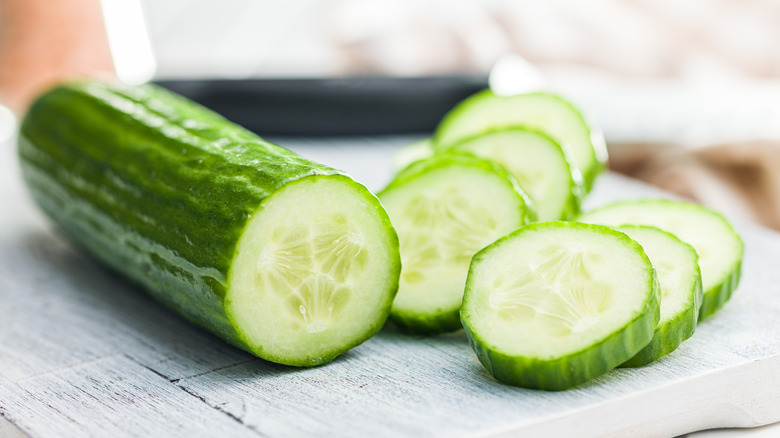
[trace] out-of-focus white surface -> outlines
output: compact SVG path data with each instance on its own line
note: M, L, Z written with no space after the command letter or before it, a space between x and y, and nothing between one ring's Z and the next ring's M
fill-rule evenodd
M155 75L156 63L152 53L146 23L141 4L141 0L101 0L108 41L112 56L115 70L117 75L122 81L132 84L140 84L148 81Z

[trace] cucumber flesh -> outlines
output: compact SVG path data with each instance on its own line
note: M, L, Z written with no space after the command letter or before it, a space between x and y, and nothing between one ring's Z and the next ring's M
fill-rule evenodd
M431 138L424 138L401 147L394 156L392 166L394 171L398 172L415 162L429 158L434 154Z
M700 205L688 202L665 200L637 200L618 202L589 212L580 217L580 221L614 226L634 224L654 226L670 233L691 246L696 250L702 279L703 297L699 315L699 321L703 320L720 308L729 298L739 283L744 247L741 239L729 222L721 215Z
M660 320L654 332L653 340L636 355L620 366L631 367L646 365L673 351L686 339L690 338L695 330L702 298L702 287L697 255L693 248L672 235L653 227L632 225L616 227L618 231L625 233L641 245L655 268L661 291Z
M393 262L386 238L373 230L383 228L382 218L364 208L365 201L345 177L315 176L291 182L267 199L249 221L239 242L228 280L230 285L225 300L227 312L245 343L264 357L279 362L286 362L306 351L305 357L295 360L302 364L324 362L344 351L345 346L356 345L364 340L366 332L376 331L387 316L387 307L392 297L375 293L397 280L385 267Z
M573 171L579 172L587 190L591 188L596 177L604 170L607 159L607 149L601 134L587 124L581 113L569 102L555 94L541 93L522 94L510 96L499 96L488 89L464 100L449 112L438 125L434 137L434 149L445 150L467 138L495 130L519 125L543 131L558 142L567 153Z
M540 221L567 220L578 214L584 190L583 183L579 172L572 173L569 163L563 150L553 139L541 132L519 127L515 127L490 132L466 139L452 147L451 151L470 153L490 160L502 166L516 178L523 189L533 201Z
M398 293L392 307L391 318L399 325L411 332L436 333L460 329L460 322L458 317L468 266L473 254L499 237L528 222L531 218L530 206L511 176L494 164L471 156L442 155L414 164L401 173L379 196L386 208L399 237L402 268Z
M524 387L553 390L566 389L604 373L632 357L650 342L659 317L659 291L655 272L641 246L623 234L606 227L572 222L541 222L528 225L498 240L475 255L469 269L461 316L472 346L483 365L500 381Z

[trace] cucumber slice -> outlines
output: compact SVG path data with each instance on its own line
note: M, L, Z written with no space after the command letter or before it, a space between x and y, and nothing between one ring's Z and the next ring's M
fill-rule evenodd
M615 228L626 234L641 245L655 268L661 290L660 319L651 342L636 355L620 366L633 367L646 365L673 351L685 340L692 336L695 330L702 298L702 285L697 255L694 249L671 234L654 227L629 225Z
M744 246L739 236L731 225L722 215L695 203L657 199L659 200L641 200L617 202L584 214L578 221L616 226L630 224L654 226L671 233L694 248L698 254L702 280L703 297L698 319L703 320L712 314L728 300L739 283Z
M469 153L492 161L503 167L512 174L534 203L539 221L566 220L578 214L584 192L584 186L579 172L572 173L564 151L553 139L541 132L521 127L514 127L480 134L464 140L451 147L452 151Z
M571 161L572 170L580 173L587 190L591 188L596 177L604 170L607 159L607 149L601 134L587 124L581 113L568 101L556 95L545 93L537 93L508 96L498 96L488 89L470 97L460 103L445 116L437 128L434 137L434 149L445 150L466 138L498 129L520 125L525 126L545 132L563 147Z
M530 221L533 217L530 203L510 174L491 162L467 155L439 155L413 164L403 171L379 195L399 236L402 267L398 293L392 307L391 319L407 331L422 333L437 333L459 329L461 324L458 318L468 266L473 254L499 237Z
M311 366L325 363L380 331L389 314L400 271L397 237L381 204L365 187L338 171L310 161L262 139L200 106L152 85L134 87L81 80L57 87L40 97L30 109L20 130L19 155L23 176L35 200L65 234L104 263L143 287L154 297L195 324L264 359L288 365Z
M624 234L607 227L573 222L547 222L527 225L500 239L475 255L469 270L461 313L461 318L472 346L482 364L500 381L514 385L545 390L562 390L579 384L604 373L631 358L650 342L659 319L659 289L655 271L641 246Z
M394 157L392 167L397 172L407 167L417 161L429 158L433 155L433 151L432 140L429 138L425 138L406 145L400 148Z

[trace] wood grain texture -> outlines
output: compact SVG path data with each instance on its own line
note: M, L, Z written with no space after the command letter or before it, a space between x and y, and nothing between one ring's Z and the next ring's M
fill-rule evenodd
M493 380L476 360L463 333L434 337L408 336L390 328L326 366L302 370L271 364L255 358L194 327L96 263L51 231L24 195L8 148L0 151L0 205L14 205L12 214L0 215L0 413L32 437L71 436L334 436L522 436L600 435L665 436L718 426L752 426L780 420L780 324L780 271L774 267L780 256L780 236L764 229L743 224L737 227L747 243L742 283L727 306L699 326L695 335L676 351L649 367L617 370L570 391L554 393L508 387ZM357 140L338 146L290 142L306 155L352 173L377 191L390 177L390 158L399 140L386 142L375 140L371 150ZM619 198L660 195L656 190L612 174L602 178L588 204L597 205Z

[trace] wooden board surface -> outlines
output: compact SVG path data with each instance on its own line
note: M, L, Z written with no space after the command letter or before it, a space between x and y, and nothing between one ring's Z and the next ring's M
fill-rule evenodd
M730 426L744 427L780 421L780 246L780 235L755 226L738 225L746 244L743 281L732 300L716 315L701 324L694 336L671 355L646 368L616 370L576 389L555 393L520 389L498 384L482 369L461 333L435 337L407 336L390 328L326 366L301 370L267 363L231 347L206 332L193 327L87 257L57 235L35 209L21 187L12 146L4 144L0 156L0 332L0 414L31 437L136 436L273 436L520 436L670 436L706 428ZM404 139L372 139L323 144L290 140L284 143L313 159L343 168L375 190L389 179L391 154ZM600 180L588 205L598 205L614 199L660 195L655 189L609 174Z

